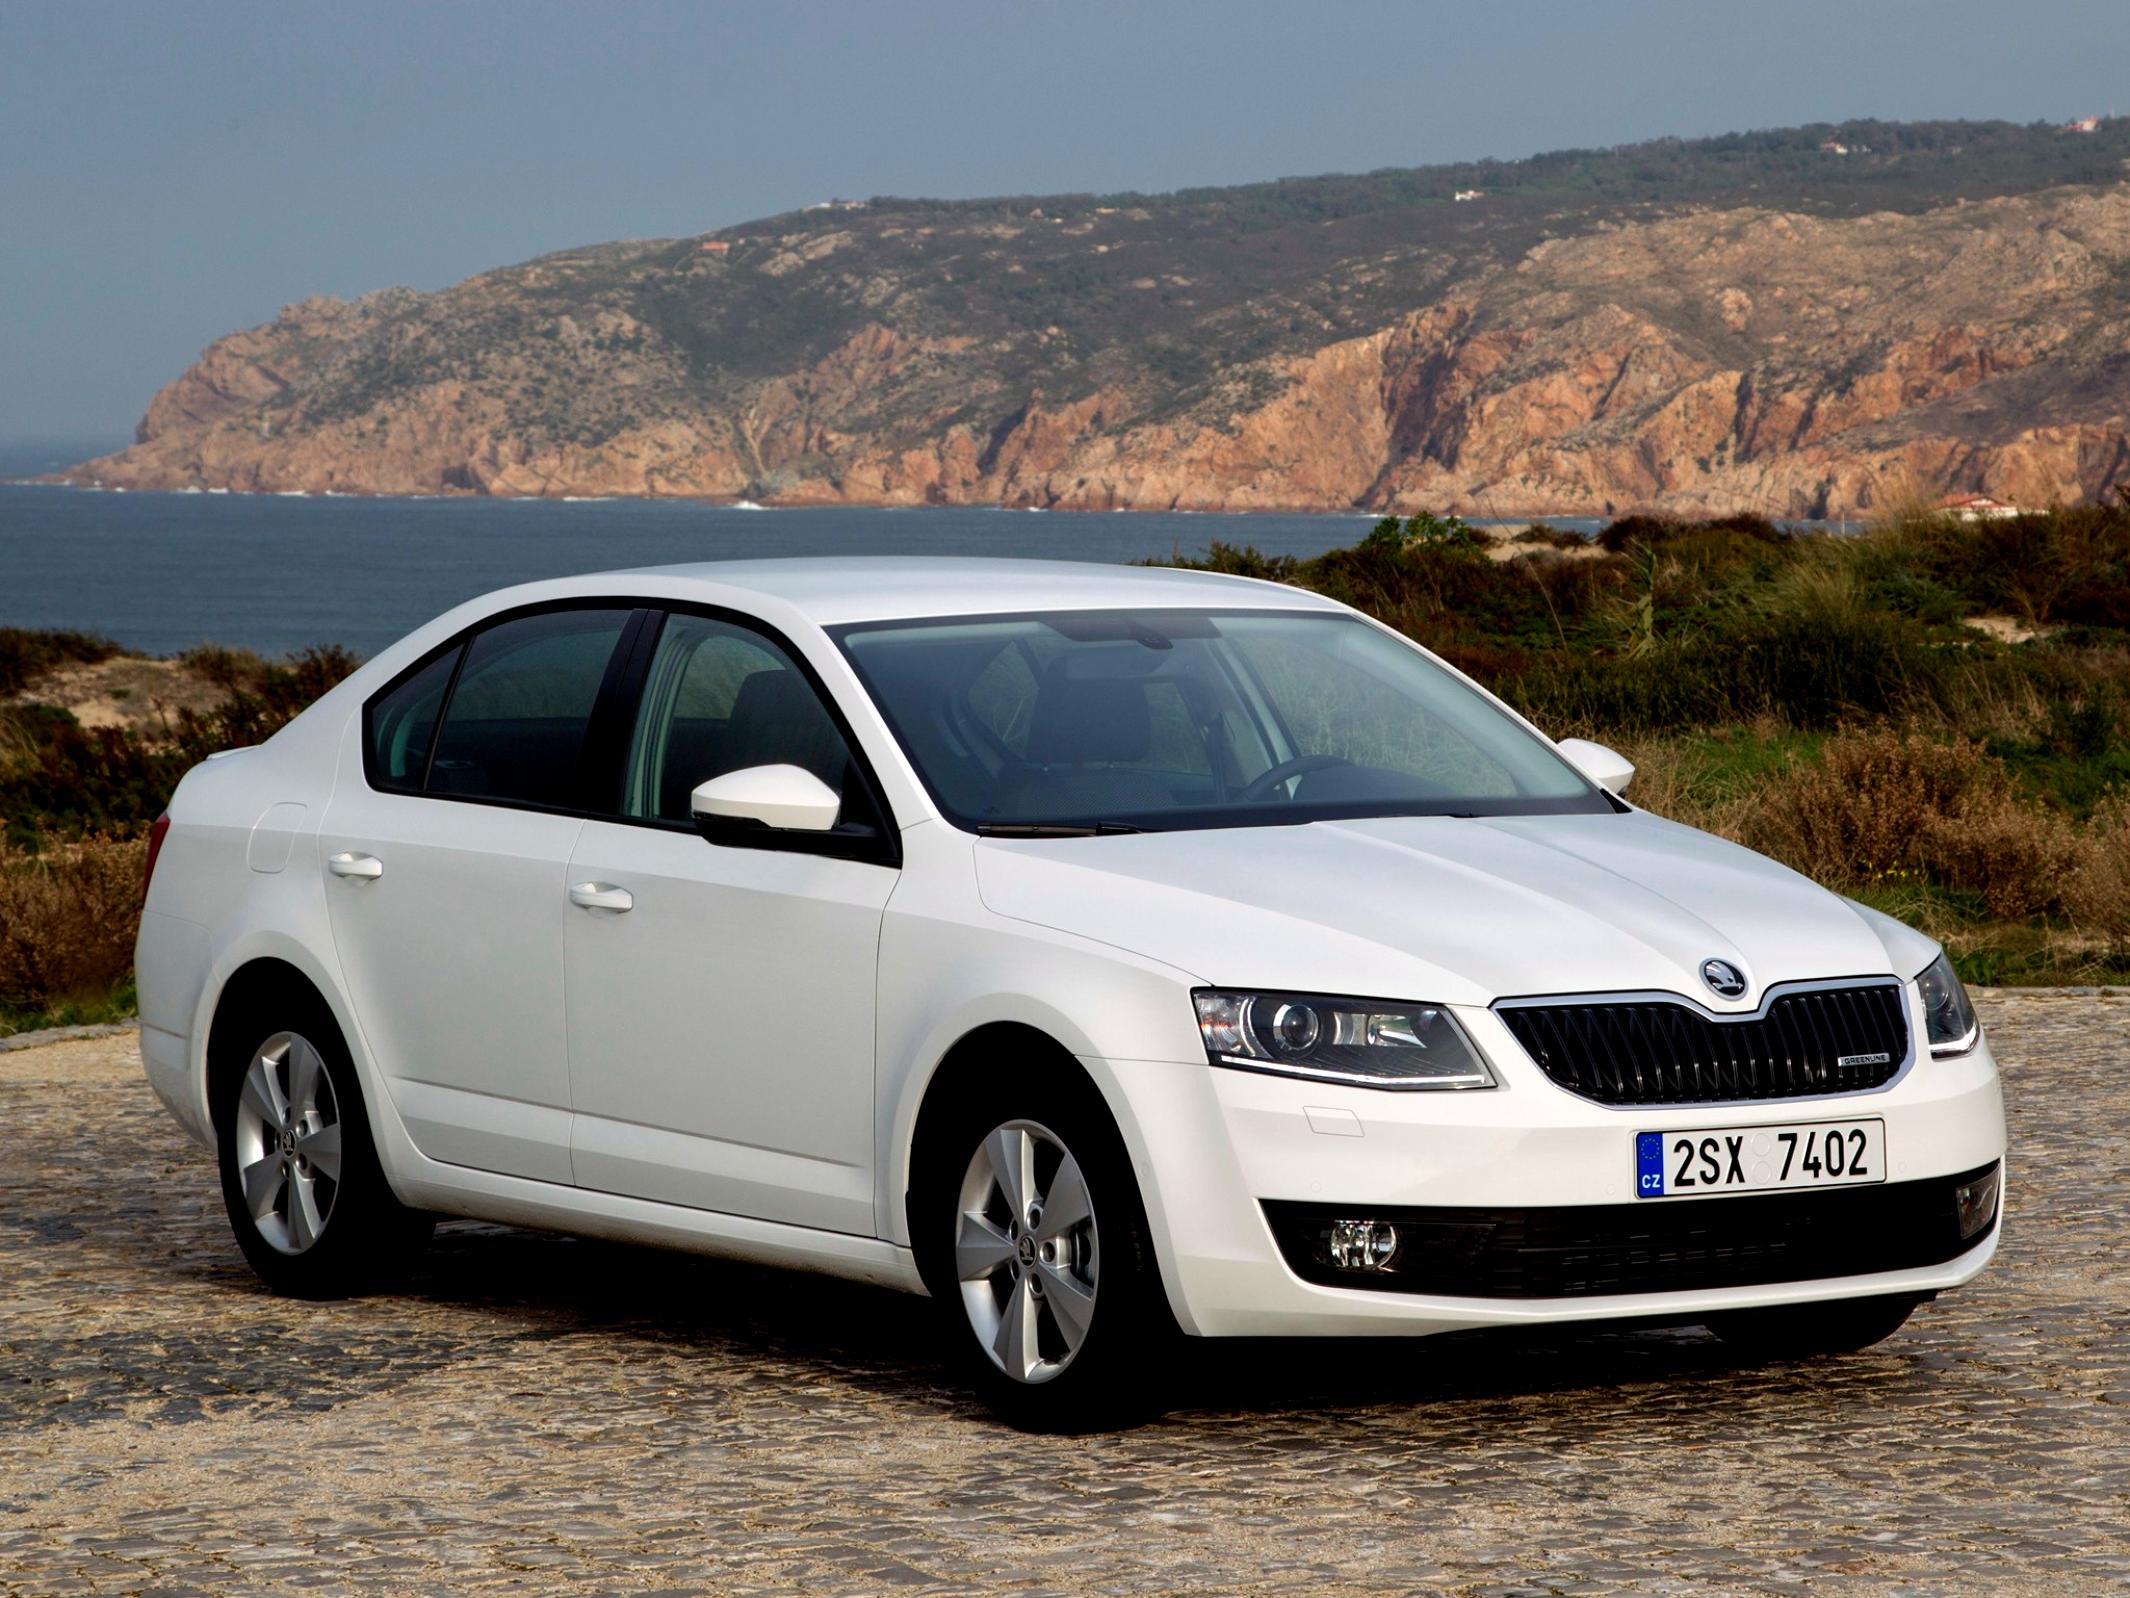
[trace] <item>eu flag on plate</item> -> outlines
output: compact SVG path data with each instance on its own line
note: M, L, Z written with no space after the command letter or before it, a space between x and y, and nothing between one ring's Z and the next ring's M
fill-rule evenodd
M1663 1134L1655 1132L1645 1132L1637 1134L1637 1197L1664 1196Z

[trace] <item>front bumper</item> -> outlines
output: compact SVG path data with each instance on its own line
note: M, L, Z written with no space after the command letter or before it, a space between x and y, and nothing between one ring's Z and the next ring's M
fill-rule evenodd
M1998 1075L1986 1041L1961 1059L1920 1059L1889 1086L1871 1092L1737 1104L1615 1108L1588 1102L1549 1083L1488 1011L1458 1013L1494 1064L1502 1086L1487 1091L1397 1093L1324 1086L1190 1063L1103 1062L1103 1072L1117 1087L1172 1305L1185 1329L1200 1335L1424 1334L1486 1326L1692 1315L1726 1309L1872 1295L1936 1292L1971 1280L1995 1253L2002 1219L1958 1253L1909 1268L1715 1286L1691 1273L1644 1272L1634 1282L1675 1281L1683 1285L1622 1292L1577 1290L1572 1296L1462 1296L1305 1280L1283 1256L1265 1205L1335 1206L1355 1214L1399 1210L1521 1211L1644 1204L1715 1219L1727 1203L1766 1207L1823 1196L1812 1193L1636 1200L1635 1133L1875 1117L1885 1122L1888 1187L1963 1174L2003 1161L2007 1142Z

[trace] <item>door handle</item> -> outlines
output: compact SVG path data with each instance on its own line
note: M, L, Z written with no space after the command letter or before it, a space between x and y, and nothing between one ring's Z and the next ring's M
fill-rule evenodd
M325 863L328 871L338 877L360 881L378 879L383 873L383 862L373 855L351 852L341 852L330 856Z
M620 914L633 908L633 896L627 889L604 883L586 882L569 886L568 899L574 905L589 910Z

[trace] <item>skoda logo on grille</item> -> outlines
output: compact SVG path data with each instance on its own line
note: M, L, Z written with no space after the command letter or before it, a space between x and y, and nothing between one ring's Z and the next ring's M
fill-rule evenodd
M1748 985L1747 978L1735 965L1721 959L1712 958L1704 961L1700 968L1701 978L1712 992L1727 999L1740 997L1746 992Z

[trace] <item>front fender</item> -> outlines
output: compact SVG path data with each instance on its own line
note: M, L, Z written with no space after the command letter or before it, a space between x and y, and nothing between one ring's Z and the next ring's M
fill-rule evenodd
M1116 1066L1204 1077L1205 1065L1188 993L1199 979L1168 965L1078 936L993 915L977 896L968 837L933 823L905 831L906 869L887 910L881 940L876 1068L876 1231L904 1248L910 1243L906 1205L917 1120L931 1082L956 1045L981 1028L1006 1023L1038 1031L1077 1058L1104 1099L1135 1168L1165 1283L1181 1317L1169 1244L1168 1208L1131 1095Z

